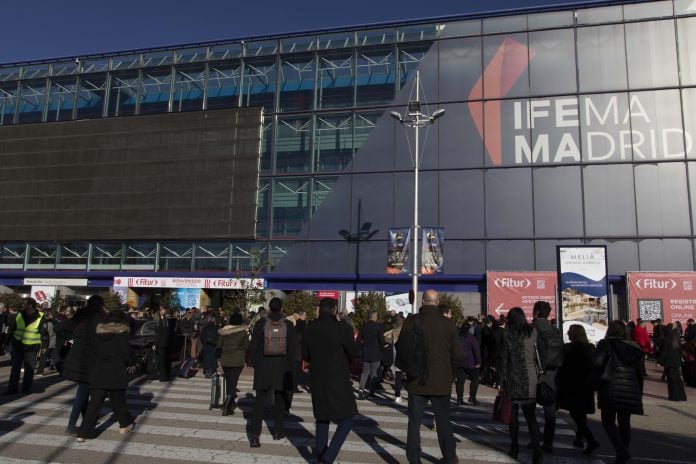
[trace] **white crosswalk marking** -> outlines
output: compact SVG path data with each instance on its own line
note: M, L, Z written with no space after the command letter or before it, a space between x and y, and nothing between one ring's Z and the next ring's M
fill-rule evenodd
M118 424L106 413L99 425L100 437L78 444L74 438L63 434L75 388L64 381L51 386L43 394L19 397L0 406L0 464L74 464L108 462L113 463L146 461L153 464L172 462L253 463L298 463L312 461L314 424L310 394L295 394L291 414L285 423L288 439L273 441L268 431L273 421L266 420L261 438L262 447L257 450L248 447L247 417L254 402L251 377L240 378L239 407L233 416L222 417L219 410L208 410L209 381L197 377L190 379L178 379L171 383L136 383L128 390L128 407L136 417L136 431L125 436L118 433ZM369 401L359 401L359 414L339 457L340 463L405 463L406 420L406 405L395 405L389 393ZM459 459L468 461L509 463L513 462L505 453L509 444L507 426L490 421L491 397L483 396L479 407L453 408L452 415ZM427 412L422 429L423 462L440 458L436 431L432 429L433 413ZM565 422L558 419L556 446L560 453L578 455L577 450L570 450L574 432ZM546 462L593 462L587 459L554 456ZM528 440L526 428L522 426L521 444ZM31 444L32 455L19 453ZM523 453L522 460L529 461L529 453Z

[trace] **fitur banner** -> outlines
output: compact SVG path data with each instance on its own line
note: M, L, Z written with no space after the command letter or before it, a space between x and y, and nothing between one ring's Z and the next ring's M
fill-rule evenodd
M388 274L397 274L408 273L409 269L407 265L409 261L410 228L390 228L388 231L388 250L386 272Z
M502 315L506 315L511 308L518 307L523 309L529 322L533 317L532 310L535 303L540 300L549 302L552 309L549 319L557 318L556 303L557 274L554 272L532 271L508 272L488 271L487 276L487 313L497 318Z
M607 269L606 246L581 246L558 246L557 251L559 282L559 291L562 304L560 313L562 324L562 331L566 340L569 327L574 324L579 324L584 327L589 341L596 343L605 336L610 318L608 274Z
M696 319L696 273L692 272L628 272L627 281L630 317L634 322L638 317L649 322L659 318L666 324L672 322L681 321L684 326L689 317ZM652 324L647 324L646 328L652 332Z

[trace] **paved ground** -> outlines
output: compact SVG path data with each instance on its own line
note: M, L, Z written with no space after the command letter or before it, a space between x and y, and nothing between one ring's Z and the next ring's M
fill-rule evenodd
M64 433L73 392L73 386L53 374L36 378L34 395L0 397L0 463L17 464L113 464L146 462L152 464L190 462L235 463L299 463L311 461L314 425L312 417L310 396L305 393L296 396L291 416L286 425L289 438L274 443L264 426L261 449L249 449L246 431L246 420L252 404L251 373L246 371L240 380L241 410L229 417L221 417L218 410L208 411L209 382L199 376L187 380L178 379L169 384L135 381L129 391L128 404L137 421L136 430L126 436L118 434L118 426L107 413L98 427L102 434L96 439L80 444ZM651 366L651 378L646 385L646 416L634 417L632 452L636 463L684 464L696 462L696 389L688 389L689 403L671 403L665 400L667 386L659 381L659 373ZM406 408L393 403L388 386L383 398L359 402L360 415L339 457L340 463L405 463ZM490 418L494 392L484 387L479 396L481 406L455 409L452 416L458 442L458 454L462 462L513 462L505 453L509 445L506 426L492 422ZM613 455L599 423L598 414L591 418L591 425L602 446L592 458L584 458L578 450L571 447L574 432L567 414L560 412L554 453L545 455L546 463L612 463ZM437 462L440 455L431 415L427 415L422 430L424 462ZM0 362L0 389L4 391L9 371L7 360ZM531 454L525 451L520 456L521 462L530 462ZM528 439L524 427L521 444Z

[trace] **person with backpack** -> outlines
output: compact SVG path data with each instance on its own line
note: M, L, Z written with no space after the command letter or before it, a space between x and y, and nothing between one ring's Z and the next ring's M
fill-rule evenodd
M397 344L397 365L406 375L406 389L409 393L408 400L408 418L406 455L409 463L421 463L421 445L420 428L428 401L432 404L438 439L443 458L442 462L446 464L457 463L456 447L450 415L450 399L453 380L453 373L464 357L458 338L457 329L453 322L438 311L439 294L434 290L425 290L422 299L423 303L417 315L412 315L405 320Z
M533 308L534 319L532 326L537 330L537 346L545 383L552 387L557 396L557 379L558 369L562 366L564 345L562 334L558 329L549 323L548 318L551 311L551 305L546 301L537 301ZM548 405L543 405L544 415L543 441L540 448L550 454L553 450L553 446L556 424L556 402Z
M274 440L282 440L286 435L283 426L286 412L289 408L289 392L294 390L292 366L296 352L296 342L294 328L290 322L284 319L282 312L282 300L274 296L269 303L269 312L267 317L258 320L254 326L249 349L251 365L254 369L253 387L256 393L251 416L250 431L250 447L255 448L260 447L260 437L264 408L268 395L274 395L274 407L273 411L274 427L272 435Z

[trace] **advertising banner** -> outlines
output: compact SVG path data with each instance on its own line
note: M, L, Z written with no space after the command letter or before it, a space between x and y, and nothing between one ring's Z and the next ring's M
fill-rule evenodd
M228 289L236 289L263 288L265 283L263 279L226 278L170 277L118 277L114 278L113 286L118 287L125 286L135 288L189 288Z
M388 274L399 274L410 272L407 266L409 260L410 228L390 228L388 231L388 250L386 272Z
M638 317L649 322L659 318L666 324L672 322L680 321L684 324L690 318L696 318L696 293L694 283L696 283L696 273L692 272L628 272L627 281L630 317L634 322ZM647 328L652 331L652 326L648 323Z
M59 278L24 278L24 286L61 286L84 287L88 286L88 279L81 279Z
M340 296L340 292L338 291L329 291L323 290L325 291L315 291L315 294L316 298L320 300L324 298L329 298L333 299L338 300Z
M200 298L201 290L197 288L179 288L176 292L179 300L179 304L180 308L185 308L200 307Z
M41 305L45 303L50 305L51 299L55 297L56 290L56 286L32 286L31 291L31 297L35 299L38 304Z
M121 303L122 304L123 304L127 303L128 299L128 287L113 287L113 292L119 296Z
M516 272L506 272L488 271L487 276L487 313L497 318L502 315L506 315L509 310L514 307L519 307L523 309L528 321L531 321L533 316L532 311L534 305L538 300L548 301L553 309L549 319L557 317L556 308L556 300L557 276L555 272L526 271Z
M404 293L385 297L386 301L387 309L396 311L398 313L402 312L405 315L411 314L412 310L412 306L409 302L409 293Z
M420 274L425 275L438 274L443 272L443 262L444 232L444 228L426 227L421 228L421 265Z
M588 338L591 342L596 343L605 336L610 317L608 296L609 292L606 252L606 246L557 246L557 252L561 309L562 332L567 341L567 332L570 325L579 324L584 327Z

